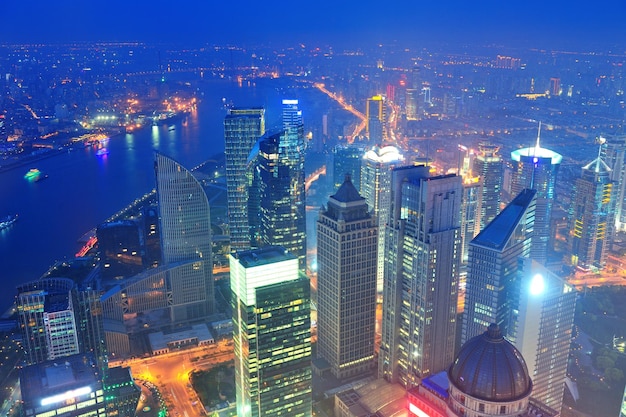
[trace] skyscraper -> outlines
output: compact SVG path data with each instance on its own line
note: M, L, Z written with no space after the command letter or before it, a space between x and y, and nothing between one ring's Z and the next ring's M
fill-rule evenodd
M322 208L317 223L318 259L317 290L318 335L317 346L317 355L328 363L331 373L337 378L341 379L358 375L368 371L373 367L374 351L376 300L376 259L378 247L378 232L375 219L368 210L367 204L347 175L345 181L334 195L330 197L326 208Z
M304 272L306 268L306 218L304 172L304 145L303 128L301 123L301 113L297 108L297 100L284 100L283 124L286 128L277 132L269 132L264 135L259 142L259 152L257 157L255 179L258 183L260 228L260 238L263 245L276 245L285 247L288 251L298 257L300 270Z
M626 134L619 134L617 135L606 135L606 137L600 137L601 141L605 141L603 160L605 161L611 170L611 179L614 183L615 191L615 226L617 231L626 231L626 206L625 202L626 198Z
M474 337L483 333L490 324L496 323L504 334L510 334L518 297L517 270L519 257L528 257L531 251L531 239L533 231L536 200L536 191L525 189L470 242L461 342L464 343Z
M298 259L280 247L268 247L260 249L234 253L230 257L231 284L232 292L233 334L235 358L235 380L237 415L243 417L286 416L302 417L311 415L311 352L310 329L310 291L309 280L299 275Z
M212 275L212 259L210 210L208 198L202 186L192 173L174 160L159 153L155 153L156 185L160 219L161 246L164 265L171 266L190 261L189 267L173 268L168 274L168 286L171 291L171 316L173 321L182 321L205 317L214 311L214 287Z
M385 285L383 299L382 339L379 355L379 375L393 382L399 382L406 387L413 387L420 378L445 370L454 359L455 343L458 281L461 252L460 223L462 190L461 177L454 175L429 177L429 168L425 166L412 166L393 169L392 200L389 221L386 225L385 264Z
M386 118L385 105L383 97L380 94L367 99L366 106L366 129L369 136L370 143L375 144L382 144L386 138L385 126Z
M535 146L514 151L511 154L513 169L511 188L511 195L517 195L525 188L537 190L534 230L530 257L543 264L547 259L550 237L550 223L555 193L555 186L558 169L562 160L562 156L556 152L540 147L540 140L541 124L539 128Z
M224 120L225 155L228 210L231 250L234 251L250 249L252 238L250 234L248 202L249 204L249 191L252 181L252 171L248 165L248 157L258 139L265 133L265 110L261 108L231 108Z
M603 268L606 264L606 260L614 231L614 225L616 194L615 184L611 179L611 170L599 155L596 159L583 167L581 178L576 179L573 203L573 212L571 222L569 245L572 264L588 270L590 267Z
M372 211L379 227L377 278L377 291L382 294L383 288L383 280L385 248L385 241L384 237L385 229L385 225L388 221L391 197L391 188L392 168L402 163L404 158L396 147L393 146L375 147L366 152L362 160L361 171L361 185L360 193L365 198L368 205Z
M500 156L498 155L499 147L493 144L482 142L479 145L479 151L473 163L473 174L479 176L481 186L479 206L480 206L480 231L497 216L500 211L502 181L503 179L503 163Z
M560 411L563 403L564 387L571 342L576 302L576 290L557 276L535 261L527 258L520 261L519 277L520 281L519 316L516 325L516 339L514 343L526 360L533 382L533 397L552 408Z

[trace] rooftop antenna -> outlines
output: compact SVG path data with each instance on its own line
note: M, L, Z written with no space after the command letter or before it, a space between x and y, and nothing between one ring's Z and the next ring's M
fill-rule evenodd
M533 156L536 157L537 153L540 148L540 143L541 125L541 121L539 121L538 131L537 136L536 143L533 152ZM534 187L534 183L536 158L533 158L533 168L531 177L530 188L533 189Z

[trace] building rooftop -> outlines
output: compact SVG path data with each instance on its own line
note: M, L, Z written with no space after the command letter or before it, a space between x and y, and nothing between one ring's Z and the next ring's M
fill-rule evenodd
M215 341L206 324L198 324L172 332L166 333L162 332L150 333L148 336L152 351L157 351L168 348L169 344L192 339L196 339L198 343Z
M233 253L234 258L239 260L241 265L247 268L269 264L286 260L297 259L296 256L288 252L285 248L278 246L271 246L263 248Z

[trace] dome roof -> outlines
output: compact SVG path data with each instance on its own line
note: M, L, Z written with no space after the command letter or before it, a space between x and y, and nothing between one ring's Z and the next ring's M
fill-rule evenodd
M515 401L526 397L531 393L532 385L525 362L521 354L510 342L503 338L497 325L492 324L487 332L472 339L465 343L448 371L449 380L462 392L473 398L496 402L506 402Z

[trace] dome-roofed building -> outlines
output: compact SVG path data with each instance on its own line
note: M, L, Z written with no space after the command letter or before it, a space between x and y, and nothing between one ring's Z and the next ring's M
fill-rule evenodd
M449 417L453 416L474 417L522 417L531 416L554 417L560 414L531 398L533 386L525 361L518 349L502 336L499 327L493 323L486 332L471 339L463 345L447 372L442 372L423 380L421 386L409 391L409 416Z
M450 404L455 412L465 411L461 415L469 416L501 415L517 415L528 407L528 403L532 390L532 383L528 373L526 364L520 352L507 340L503 337L497 325L492 324L486 332L469 340L461 349L448 371Z

